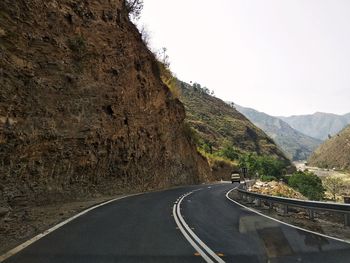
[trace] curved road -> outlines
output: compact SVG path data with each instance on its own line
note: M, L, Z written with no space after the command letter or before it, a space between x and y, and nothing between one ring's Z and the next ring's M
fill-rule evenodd
M91 262L338 262L350 262L350 245L293 228L261 216L245 209L227 199L225 194L234 187L230 184L215 184L209 185L191 186L133 196L113 202L97 208L81 216L39 240L6 260L5 263L16 262L82 262L86 263Z

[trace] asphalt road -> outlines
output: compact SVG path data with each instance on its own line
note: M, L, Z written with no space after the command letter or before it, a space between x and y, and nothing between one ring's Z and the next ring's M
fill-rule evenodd
M228 200L225 195L233 186L229 184L218 184L210 186L206 185L185 187L133 196L113 202L98 208L74 220L39 240L5 261L6 263L15 262L65 262L193 262L335 262L350 262L350 245L345 243L326 238L284 225L246 210Z

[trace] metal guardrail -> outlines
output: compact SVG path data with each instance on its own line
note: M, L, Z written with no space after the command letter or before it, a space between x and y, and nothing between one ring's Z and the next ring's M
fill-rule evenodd
M255 199L258 207L261 205L261 201L265 201L269 203L270 209L272 209L274 204L279 204L283 206L283 210L284 214L288 214L288 207L297 207L306 209L308 212L310 220L314 218L314 210L333 212L334 213L340 213L344 215L344 223L346 226L350 226L350 205L348 204L333 203L329 202L309 201L302 200L289 198L279 197L261 194L256 193L247 191L242 189L243 185L241 184L237 189L241 198L243 199L247 198L249 202L249 199Z

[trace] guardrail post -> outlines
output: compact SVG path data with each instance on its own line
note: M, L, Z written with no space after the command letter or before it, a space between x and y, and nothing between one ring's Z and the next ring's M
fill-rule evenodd
M350 214L349 213L345 213L344 216L344 225L346 226L350 226Z
M283 205L283 215L287 215L288 213L288 205Z
M247 197L248 203L252 203L252 197L248 195L248 199Z
M308 211L309 219L313 220L314 218L314 210L310 209Z
M271 211L273 208L273 202L269 202L269 210Z
M255 199L256 202L255 203L257 207L260 207L261 205L261 199Z

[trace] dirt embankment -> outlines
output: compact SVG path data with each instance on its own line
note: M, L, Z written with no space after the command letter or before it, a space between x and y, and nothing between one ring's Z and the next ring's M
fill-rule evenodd
M20 1L4 0L0 2L0 193L0 236L7 233L11 221L25 222L34 207L82 199L169 187L173 185L190 184L210 180L211 173L206 159L199 155L185 134L183 124L185 113L183 105L174 97L160 79L158 66L153 55L145 46L138 31L130 21L121 0L100 1L42 0Z

